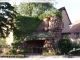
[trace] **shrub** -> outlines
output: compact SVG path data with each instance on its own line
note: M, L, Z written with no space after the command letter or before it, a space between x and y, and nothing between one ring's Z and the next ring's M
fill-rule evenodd
M25 50L22 49L21 51L20 49L20 53L23 54L25 53Z
M55 52L56 50L56 54L59 54L57 55L61 54L61 53L60 49L56 49Z
M72 42L72 47L75 48L80 48L80 44L77 44L77 42Z
M17 54L17 53L15 49L11 49L5 54L9 55L13 55Z
M80 55L80 50L74 50L76 51L69 52L69 55Z
M58 43L58 47L61 52L61 54L65 54L63 53L67 54L72 48L72 46L70 40L66 38L61 38L63 39L60 39Z
M5 38L1 39L3 38L0 38L0 48L7 48L6 39Z
M19 53L22 54L31 52L28 50L21 49Z
M54 50L49 53L48 51L44 51L43 50L42 55L56 55L56 52Z

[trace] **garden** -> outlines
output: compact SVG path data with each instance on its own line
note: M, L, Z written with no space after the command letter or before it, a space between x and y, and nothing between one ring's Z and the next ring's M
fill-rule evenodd
M4 3L0 3L0 10L3 12L0 12L0 54L3 55L24 55L30 53L30 51L25 49L24 46L24 42L27 40L25 39L29 40L34 39L37 37L41 37L52 36L52 34L50 33L43 33L35 34L31 36L30 34L34 32L35 32L38 27L42 22L44 18L52 14L56 15L57 16L61 19L62 19L62 15L61 15L60 11L56 10L58 9L53 8L53 5L48 3L44 4L40 4L39 2L39 6L37 3L27 3L29 4L21 3L20 7L19 5L18 8L19 6L18 10L16 9L17 7L17 5L14 5L14 7L10 5L12 4L5 2ZM68 39L69 38L64 37L62 38L58 41L57 48L58 49L51 49L53 50L49 53L48 51L44 51L43 50L42 55L54 55L52 56L57 55L65 55L63 54L70 55L80 55L79 53L80 53L79 47L80 49L80 44L75 43L77 42L73 43ZM6 43L6 39L10 33L10 31L13 31L13 39L14 39L12 44L10 45L12 46L7 45ZM28 8L27 6L27 9L25 9L25 5L27 4ZM74 52L73 50L72 52L73 48L75 48ZM25 10L28 10L27 13ZM28 7L31 7L31 9L29 8ZM14 8L15 6L16 8ZM22 8L23 6L23 10ZM20 9L21 7L21 11ZM25 38L23 37L27 37ZM22 39L24 38L24 40ZM3 52L4 51L6 52Z

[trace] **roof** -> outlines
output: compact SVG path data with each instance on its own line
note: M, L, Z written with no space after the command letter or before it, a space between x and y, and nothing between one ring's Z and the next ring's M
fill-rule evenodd
M61 13L62 10L66 10L65 11L70 23L69 25L71 25L72 24L69 17L65 7L61 7L63 8L58 9Z
M75 33L80 33L80 23L73 25L71 29L70 28L70 32Z
M30 34L32 35L27 35L26 39L27 41L32 40L41 40L50 39L54 37L55 35L53 33L49 32L36 32L34 33Z

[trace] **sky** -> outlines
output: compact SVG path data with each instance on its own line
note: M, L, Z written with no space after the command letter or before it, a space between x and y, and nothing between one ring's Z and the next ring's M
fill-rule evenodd
M80 19L80 0L56 0L54 1L57 1L57 4L53 5L58 9L62 7L65 7L69 16L70 19L72 23L72 25L75 21ZM54 0L6 0L10 2L10 3L17 2L18 5L19 3L20 2L53 2Z
M58 0L58 5L57 3L55 7L59 8L64 6L66 9L70 19L73 24L76 20L80 20L80 0Z

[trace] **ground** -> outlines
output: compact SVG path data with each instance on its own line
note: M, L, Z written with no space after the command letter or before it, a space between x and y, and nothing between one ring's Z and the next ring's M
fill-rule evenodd
M29 56L28 56L24 58L0 58L0 60L7 60L5 59L10 60L27 60L25 59L32 60L50 60L48 59L52 60L55 59L53 60L62 59L60 60L65 59L76 58L80 58L80 56L69 56L65 55L53 56L47 56L35 55L31 55Z

